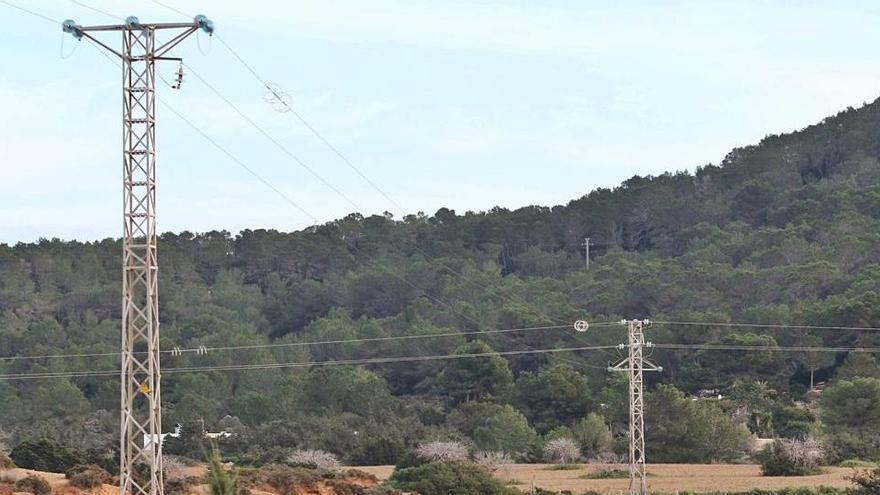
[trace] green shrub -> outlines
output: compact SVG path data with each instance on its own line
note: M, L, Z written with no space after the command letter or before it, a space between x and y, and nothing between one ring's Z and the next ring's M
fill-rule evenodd
M35 475L30 475L15 482L15 491L20 492L26 492L38 495L49 495L52 491L49 482L43 477Z
M620 469L605 469L607 470L602 470L591 472L580 477L583 479L624 479L630 477L629 471Z
M514 495L520 492L507 487L495 479L485 470L475 465L457 461L450 462L435 462L424 464L420 466L396 470L389 481L393 487L404 491L416 492L422 495L447 495L452 492L458 495Z
M90 465L79 465L72 468L66 472L66 477L69 481L69 485L83 489L90 489L98 487L104 484L110 483L111 479L111 475L101 467L97 465L92 464Z
M65 472L78 464L86 464L84 455L77 451L55 441L47 439L41 439L34 441L25 441L15 447L10 453L10 457L18 467L34 470L61 473Z
M782 407L773 412L773 420L774 430L777 436L785 438L807 438L816 429L816 418L808 409L790 406L786 407Z
M817 461L808 459L801 455L796 455L792 450L791 444L805 442L777 440L755 455L761 466L762 475L767 476L802 476L817 473Z
M208 479L212 495L238 495L238 483L237 476L233 473L229 473L224 467L218 445L216 441L211 441L211 451L207 459L208 465Z
M120 464L119 450L118 445L108 445L110 446L92 448L86 451L85 459L83 463L97 465L106 471L112 473L118 472Z

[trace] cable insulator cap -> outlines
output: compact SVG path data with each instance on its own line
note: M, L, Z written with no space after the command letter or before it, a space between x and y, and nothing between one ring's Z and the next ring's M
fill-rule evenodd
M210 35L214 33L215 27L213 21L209 19L204 15L199 14L194 17L194 23L202 30Z
M83 35L81 30L74 20L69 19L62 22L62 28L63 32L72 34L76 39L81 39Z

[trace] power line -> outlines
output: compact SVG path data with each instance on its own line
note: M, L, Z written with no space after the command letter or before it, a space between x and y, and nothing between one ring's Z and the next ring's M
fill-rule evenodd
M277 194L296 209L313 220L313 224L320 223L317 218L297 203L286 194L269 182L216 141L165 101L157 97L164 107L168 109L177 116L190 127L219 150L258 180Z
M651 323L674 326L708 326L758 328L789 329L814 330L834 330L857 331L880 331L880 327L841 326L804 325L794 324L776 324L754 323L724 322L675 321L655 321L653 319Z
M591 346L560 348L535 349L440 355L412 356L388 357L321 361L224 365L193 367L163 368L163 374L170 373L186 373L216 371L236 371L259 370L287 368L345 366L445 360L499 356L508 356L530 354L541 354L567 352L580 352L612 348L617 346ZM41 378L84 377L118 376L119 371L101 370L83 370L81 371L24 373L12 374L0 374L0 380L34 379Z
M164 3L158 0L152 0L153 2L154 3L162 7L181 15L185 17L192 17L182 11Z
M57 25L62 23L52 18L29 9L11 3L6 0L0 0L0 2L8 6L21 11L50 22Z
M82 7L98 13L116 20L124 20L124 18L120 16L115 15L104 10L88 5L84 3L79 0L69 0L73 3Z
M364 210L358 204L328 181L276 139L246 114L236 105L205 79L188 64L183 64L190 72L218 97L222 100L241 117L289 157L302 167L314 177L335 193L341 197L357 210Z
M191 367L165 368L162 373L186 373L216 371L240 371L285 368L334 366L344 366L414 362L486 357L497 355L506 356L571 352L596 351L619 349L619 345L596 345L591 346L533 349L460 354L389 357L301 362L243 364ZM652 344L655 348L694 350L719 350L769 352L843 352L880 353L880 347L829 347L807 346L750 346L682 344ZM67 371L9 374L0 374L0 380L114 376L118 376L118 371L102 370L83 370L81 371Z
M314 341L274 343L256 344L233 346L218 346L212 347L202 346L182 349L178 348L161 350L161 354L168 354L177 355L187 353L199 354L203 352L292 347L300 347L328 345L379 342L405 340L414 340L462 336L485 335L549 330L566 328L570 325L554 325L552 326L544 326L496 329L470 331L438 332L427 334L399 335L378 337L371 337ZM118 352L108 353L84 353L20 356L0 356L0 361L33 360L42 359L65 358L100 357L119 356ZM594 327L616 325L617 323L602 322L590 324Z
M880 352L880 347L835 347L813 346L776 346L716 344L683 344L657 343L652 346L661 349L709 350L764 352L841 352L868 353L876 353Z

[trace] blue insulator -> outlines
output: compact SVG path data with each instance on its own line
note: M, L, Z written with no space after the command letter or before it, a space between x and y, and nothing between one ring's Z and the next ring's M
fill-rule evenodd
M125 25L130 29L136 29L140 27L140 23L138 18L135 16L128 16L125 20Z
M199 14L194 17L194 23L201 29L205 32L212 35L215 29L214 23L204 15Z
M80 39L82 38L82 32L79 28L74 20L68 19L63 22L62 25L63 32L72 34L75 38Z

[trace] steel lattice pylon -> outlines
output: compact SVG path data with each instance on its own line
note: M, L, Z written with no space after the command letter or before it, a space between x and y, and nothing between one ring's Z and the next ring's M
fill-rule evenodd
M156 219L155 120L155 62L152 55L155 41L155 31L151 29L123 31L123 137L124 199L122 358L121 389L121 493L153 495L162 493L163 479L161 447L161 385L159 349L158 274ZM135 479L134 470L139 463L149 465L149 481Z
M213 33L213 23L203 16L198 16L190 23L141 24L135 16L127 18L125 24L83 27L70 20L63 22L63 30L79 38L85 37L118 56L122 60L123 116L123 290L122 305L120 447L120 494L125 495L163 495L163 485L160 350L156 213L156 84L156 60L181 60L165 56L174 46L199 29ZM120 31L122 35L122 49L119 53L90 34L103 31ZM178 30L166 43L156 45L156 35L158 30Z
M628 372L630 408L629 423L630 440L629 459L630 482L629 491L631 495L637 494L642 495L647 494L647 487L645 467L644 410L643 389L643 371L662 371L662 369L644 358L644 347L651 347L651 343L645 343L643 331L643 326L650 323L646 320L633 320L621 322L628 326L628 356L608 370Z

